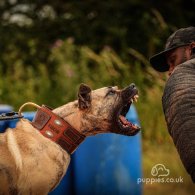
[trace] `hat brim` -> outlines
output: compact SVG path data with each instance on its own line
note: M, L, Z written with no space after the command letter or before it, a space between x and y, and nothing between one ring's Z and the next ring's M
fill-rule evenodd
M165 72L169 70L169 66L167 62L166 57L167 52L171 51L171 50L175 48L171 48L167 50L165 50L151 57L149 61L150 61L151 64L154 69L160 72Z
M174 47L167 49L151 57L149 60L151 64L154 69L160 72L165 72L169 70L169 66L167 62L166 56L167 52L168 52L179 47L184 46L189 44L180 44L182 45L178 45Z

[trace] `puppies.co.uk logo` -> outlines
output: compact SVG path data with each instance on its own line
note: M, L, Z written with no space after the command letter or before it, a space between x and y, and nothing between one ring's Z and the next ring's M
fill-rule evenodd
M165 167L163 164L156 164L156 165L152 167L151 171L151 175L154 176L160 177L167 176L170 174L170 170L166 168Z
M157 164L153 166L151 170L151 175L154 177L150 178L138 178L137 180L137 184L144 183L148 184L159 183L183 183L183 178L181 176L177 178L167 177L170 175L170 171L169 169L164 166L166 165L161 164Z

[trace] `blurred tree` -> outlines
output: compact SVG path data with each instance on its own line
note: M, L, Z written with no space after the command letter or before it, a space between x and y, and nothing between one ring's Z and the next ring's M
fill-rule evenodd
M164 3L164 1L157 1L151 0L147 1L135 0L124 0L123 2L115 0L100 1L92 0L79 1L75 0L33 0L0 0L0 16L1 20L0 29L0 59L4 70L11 65L19 58L23 59L24 64L35 67L40 62L46 63L53 72L53 67L49 65L47 60L52 46L57 39L65 39L71 36L74 40L75 44L86 45L96 51L100 51L104 47L108 45L114 49L121 57L126 58L128 47L134 48L143 54L147 57L164 44L164 38L173 28L193 24L194 18L194 9L195 1L191 1L187 3L183 0L175 0ZM172 27L169 30L168 26Z

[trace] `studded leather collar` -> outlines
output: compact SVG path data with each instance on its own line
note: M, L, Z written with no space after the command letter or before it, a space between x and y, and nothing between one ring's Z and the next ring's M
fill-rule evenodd
M83 142L85 138L85 136L83 135L71 126L70 124L60 117L53 113L51 109L45 106L43 106L38 109L34 118L32 122L32 124L35 128L39 130L42 135L53 141L57 143L65 150L70 154L74 152L81 142Z

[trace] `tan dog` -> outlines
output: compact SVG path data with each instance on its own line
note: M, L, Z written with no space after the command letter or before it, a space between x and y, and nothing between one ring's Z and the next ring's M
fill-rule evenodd
M70 161L70 155L57 144L45 137L36 129L32 125L27 119L21 119L17 124L16 128L12 129L7 129L5 133L0 134L0 195L15 194L32 194L43 195L48 193L55 188L65 174ZM107 133L111 132L126 135L135 135L140 129L138 126L134 125L128 121L124 117L128 110L133 100L136 100L138 91L133 84L123 90L119 90L118 87L106 87L92 91L88 86L81 83L78 94L78 100L69 103L53 110L53 112L61 117L84 136L91 136L100 133Z

